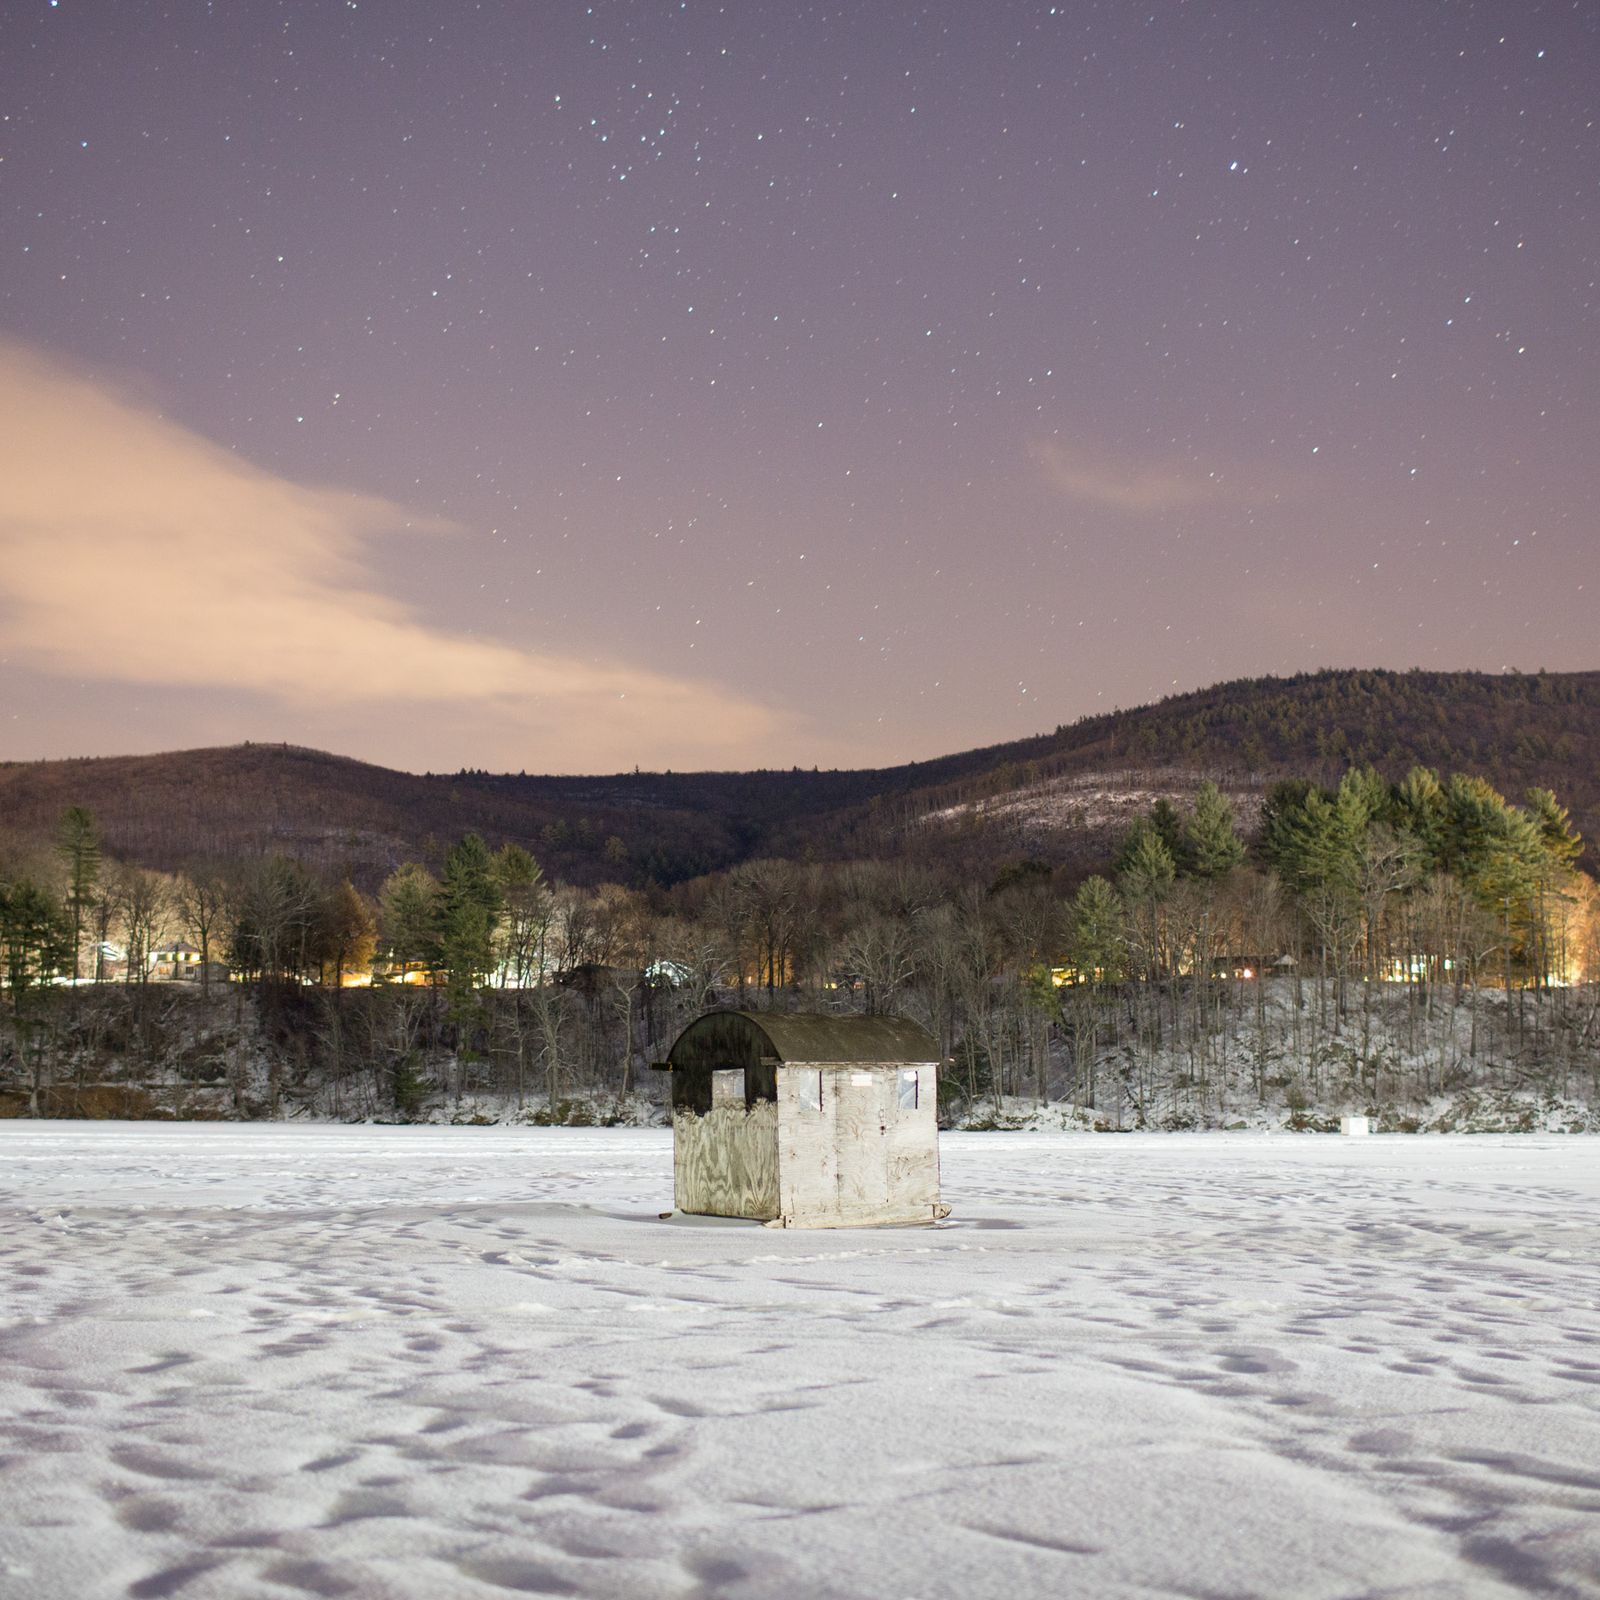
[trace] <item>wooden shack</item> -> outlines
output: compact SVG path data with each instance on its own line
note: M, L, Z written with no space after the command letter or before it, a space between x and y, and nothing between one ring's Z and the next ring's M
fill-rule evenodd
M663 1065L671 1072L676 1210L692 1214L751 1218L779 1227L818 1227L931 1223L949 1211L940 1204L936 1104L938 1052L932 1037L916 1023L894 1017L764 1013L720 1009L703 1015L683 1031Z

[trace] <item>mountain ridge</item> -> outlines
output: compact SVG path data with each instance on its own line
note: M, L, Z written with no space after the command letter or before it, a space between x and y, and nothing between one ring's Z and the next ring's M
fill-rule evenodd
M22 839L42 839L66 805L84 805L97 814L109 852L169 870L197 857L283 851L371 886L403 858L433 859L466 830L529 847L553 875L579 883L615 878L671 883L766 853L818 858L958 851L964 857L1032 853L1087 868L1104 852L1112 820L1128 807L1041 803L1050 794L1184 793L1205 776L1217 777L1244 805L1282 776L1332 782L1348 764L1370 764L1392 779L1413 764L1478 773L1518 801L1532 785L1554 789L1588 840L1600 831L1600 672L1508 674L1342 669L1226 682L1138 707L1097 713L1043 734L884 768L536 775L478 771L418 775L303 746L260 742L149 754L0 762L0 825Z

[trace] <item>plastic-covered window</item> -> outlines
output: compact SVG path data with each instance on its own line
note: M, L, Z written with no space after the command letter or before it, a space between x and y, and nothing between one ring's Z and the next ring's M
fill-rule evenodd
M898 1101L901 1110L914 1110L918 1107L919 1075L914 1069L899 1073Z
M712 1072L712 1104L736 1102L743 1105L746 1095L744 1068L716 1070Z
M822 1108L823 1076L820 1071L814 1072L808 1071L799 1075L798 1088L798 1098L803 1109L820 1112Z

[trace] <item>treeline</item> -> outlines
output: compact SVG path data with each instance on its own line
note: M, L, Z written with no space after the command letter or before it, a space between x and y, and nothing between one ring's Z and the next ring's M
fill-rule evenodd
M285 1095L340 1115L415 1111L431 1094L565 1097L633 1092L687 1020L709 1005L905 1012L927 1023L948 1059L943 1100L970 1107L1018 1096L1080 1104L1119 1126L1221 1122L1253 1105L1412 1103L1474 1085L1600 1097L1600 931L1594 883L1575 868L1583 844L1558 798L1540 788L1513 805L1482 779L1414 769L1398 784L1353 767L1333 786L1281 782L1268 796L1259 838L1247 844L1224 794L1207 782L1182 806L1159 800L1096 875L1025 856L981 876L935 862L755 860L669 888L552 883L526 849L463 836L433 864L403 863L374 895L283 855L201 862L169 875L110 860L86 809L64 812L51 849L0 858L0 942L9 1007L0 1072L28 1085L32 1105L56 1074L84 1079L84 1032L73 1019L87 989L161 990L161 955L200 994L222 984L236 1012L230 1060L242 1060L242 1007L252 1007L275 1108Z

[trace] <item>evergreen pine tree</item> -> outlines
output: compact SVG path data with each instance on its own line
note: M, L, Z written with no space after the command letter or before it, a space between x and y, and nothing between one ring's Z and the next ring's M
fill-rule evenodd
M1293 868L1307 800L1316 787L1307 780L1289 779L1276 783L1269 793L1262 810L1260 851L1267 864L1276 869L1283 880L1289 883L1295 881Z
M19 1054L32 1065L29 1115L39 1116L43 1066L42 1051L29 1049L34 1013L33 992L63 970L74 957L71 922L51 894L24 876L0 885L0 956L13 1013L13 1022Z
M82 806L72 806L63 811L56 828L56 849L67 870L66 912L70 920L72 944L72 974L75 980L80 976L80 947L85 920L94 899L101 869L101 846L98 828L91 812Z
M1216 880L1225 876L1244 859L1245 847L1236 830L1232 805L1213 781L1207 780L1197 793L1194 810L1185 827L1186 851L1192 874L1203 879Z
M380 892L380 924L382 945L388 960L399 965L402 980L412 968L433 968L439 964L440 958L437 930L439 886L430 873L418 863L404 863L389 876Z
M1126 939L1122 909L1112 885L1103 877L1095 875L1081 885L1073 901L1069 951L1071 963L1082 982L1120 982L1126 963Z
M459 840L446 857L438 899L438 931L443 963L449 974L452 992L465 992L478 987L494 967L494 938L503 904L503 895L495 874L495 862L482 838L470 833Z
M1170 850L1152 826L1136 830L1119 872L1125 894L1134 901L1159 901L1166 898L1176 877L1175 863Z
M1189 868L1188 846L1183 819L1169 797L1161 796L1153 802L1149 815L1150 825L1169 853L1179 874L1186 875Z
M1436 870L1441 860L1445 829L1445 801L1443 789L1435 772L1422 766L1413 766L1395 790L1392 802L1394 827L1414 843L1426 870Z
M1538 830L1545 851L1558 868L1571 869L1582 853L1584 840L1572 824L1569 812L1549 789L1533 788L1527 792L1527 808Z

